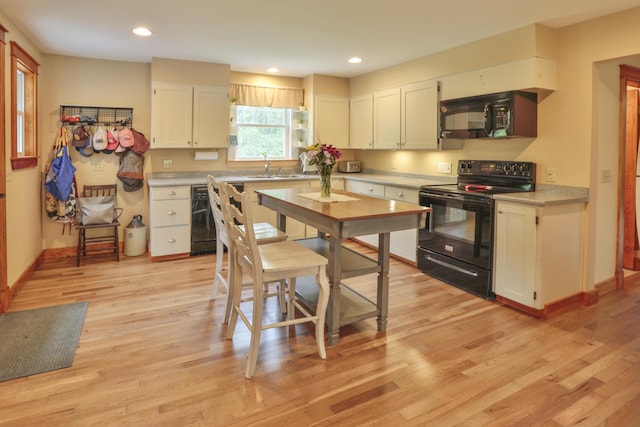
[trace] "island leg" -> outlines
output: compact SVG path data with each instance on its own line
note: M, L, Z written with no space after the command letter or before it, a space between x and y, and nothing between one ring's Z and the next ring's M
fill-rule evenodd
M388 306L389 284L389 268L390 246L390 232L379 233L378 259L378 263L380 270L378 275L377 292L377 301L378 315L377 322L379 331L385 331L387 326Z
M329 240L329 245L330 255L328 259L327 272L328 279L330 283L330 293L326 319L328 330L328 345L335 345L339 342L340 324L341 298L340 280L341 276L341 267L340 263L341 255L341 240L331 236Z

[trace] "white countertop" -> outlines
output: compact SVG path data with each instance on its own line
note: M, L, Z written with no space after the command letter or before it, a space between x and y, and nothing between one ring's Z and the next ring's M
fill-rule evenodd
M494 200L500 200L539 206L568 203L584 203L588 201L588 189L580 187L567 187L541 184L536 186L536 191L532 192L498 194L494 196ZM333 173L334 177L357 181L362 181L418 189L423 185L432 185L456 183L456 178L413 175L394 175L383 173ZM147 186L152 187L175 186L187 186L203 184L207 184L207 175L212 172L161 172L147 174ZM220 180L237 183L297 180L315 180L319 179L318 175L307 175L297 174L280 176L276 175L270 178L249 173L234 175L222 175L215 172L213 174Z

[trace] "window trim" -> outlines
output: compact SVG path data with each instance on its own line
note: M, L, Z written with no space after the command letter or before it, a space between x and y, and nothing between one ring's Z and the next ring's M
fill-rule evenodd
M244 127L249 128L253 127L260 128L272 128L283 129L285 133L285 152L283 157L267 157L271 161L295 161L295 145L293 121L292 115L294 109L287 107L270 107L246 105L239 105L235 107L245 107L265 109L274 109L285 110L285 124L281 125L263 124L239 124L236 117L235 127L239 130L240 127ZM235 162L264 162L264 157L240 158L237 157L237 146L230 146L228 152L228 160Z
M13 170L36 167L38 163L38 117L37 113L38 101L38 69L39 65L16 41L11 41L11 148L11 165ZM17 148L17 73L19 68L25 75L25 84L27 92L32 91L32 97L25 99L25 112L24 116L25 124L24 156L19 154Z

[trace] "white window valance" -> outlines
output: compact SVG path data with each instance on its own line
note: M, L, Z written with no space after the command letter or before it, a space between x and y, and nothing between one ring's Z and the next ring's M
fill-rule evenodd
M252 85L231 83L230 92L230 98L236 100L237 105L243 105L261 107L290 108L297 108L303 101L303 89L299 88L275 87L256 86Z

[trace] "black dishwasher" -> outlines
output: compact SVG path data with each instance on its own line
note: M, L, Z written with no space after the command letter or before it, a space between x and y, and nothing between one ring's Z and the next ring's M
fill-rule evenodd
M207 185L193 185L191 188L191 249L190 256L216 253L216 229L213 215L209 201Z

